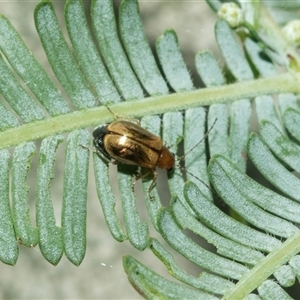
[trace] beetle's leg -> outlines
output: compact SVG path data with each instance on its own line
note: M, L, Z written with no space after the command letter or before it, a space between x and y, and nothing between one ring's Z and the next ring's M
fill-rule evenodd
M156 185L156 181L158 174L156 170L152 170L153 178L152 182L148 190L148 194L151 201L152 199L152 201L155 199L152 195L151 197L151 192L155 185Z
M156 170L152 170L153 178L153 179L148 191L150 193L151 191L154 187L156 183L156 181L158 174Z
M98 152L96 149L88 147L85 146L80 144L79 146L83 148L84 149L89 150L93 152Z
M150 170L144 174L140 173L136 176L133 182L133 185L139 180L144 178L148 176L150 174L151 174L152 171Z

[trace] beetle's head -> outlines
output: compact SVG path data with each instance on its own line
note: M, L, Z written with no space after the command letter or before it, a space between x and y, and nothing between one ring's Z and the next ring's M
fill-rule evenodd
M171 153L167 147L163 146L160 157L159 158L157 163L157 167L163 169L167 170L168 172L172 170L174 168L175 164L175 158L173 153Z

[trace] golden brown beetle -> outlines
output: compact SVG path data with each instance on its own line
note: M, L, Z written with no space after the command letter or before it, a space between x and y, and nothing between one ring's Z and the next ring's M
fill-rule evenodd
M150 171L136 179L139 179L145 177L152 172L153 176L153 181L149 189L149 193L154 186L157 176L156 167L169 171L173 169L175 165L175 160L174 155L170 152L168 148L164 146L161 138L155 135L138 125L132 122L124 120L117 120L105 126L96 128L93 133L95 148L101 153L110 161L113 159L113 163L119 162L130 165L134 165L146 168Z
M134 165L146 168L149 171L144 174L139 176L134 180L136 181L145 177L152 173L153 175L153 180L149 188L149 196L151 199L150 193L155 184L157 176L156 167L170 171L175 167L175 161L174 154L171 153L168 148L164 146L161 138L153 134L134 122L134 120L130 121L121 118L107 125L97 128L93 131L94 143L95 147L103 156L106 160L115 164L119 162L130 165ZM179 162L205 139L213 127L216 121L216 119L211 127L200 141L183 156L179 158ZM196 178L210 189L210 187L200 179L184 169L187 172ZM109 112L114 113L108 108Z

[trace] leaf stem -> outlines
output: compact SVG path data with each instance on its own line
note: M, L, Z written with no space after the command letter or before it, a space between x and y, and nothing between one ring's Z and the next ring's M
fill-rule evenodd
M286 263L294 256L300 251L300 233L298 232L289 238L283 243L281 248L275 250L268 255L259 263L248 273L244 276L241 279L229 293L225 294L222 300L230 300L243 299L259 286L260 284L270 276L281 266Z
M131 118L137 118L148 115L161 114L170 111L176 111L201 106L207 106L216 103L226 103L241 99L252 98L261 95L283 93L300 93L299 77L294 73L285 73L274 77L259 79L241 82L219 87L206 88L185 92L147 98L136 101L121 102L110 106L111 110L117 115ZM98 107L77 111L67 114L61 115L43 120L33 122L17 127L10 129L0 133L0 149L16 145L22 142L34 140L65 132L69 132L76 129L88 127L110 122L115 118L105 106Z

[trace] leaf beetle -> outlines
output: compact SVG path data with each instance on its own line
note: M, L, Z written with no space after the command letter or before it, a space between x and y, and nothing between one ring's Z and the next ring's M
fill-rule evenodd
M169 171L173 169L175 165L175 157L163 143L160 137L156 136L139 125L131 121L121 119L104 126L96 128L93 132L94 143L96 150L102 154L107 161L114 163L121 163L143 167L149 171L135 179L137 180L143 178L152 173L153 175L153 181L149 189L149 193L154 186L157 176L156 167Z
M138 120L119 117L115 116L113 112L107 107L110 112L116 117L116 120L108 124L101 127L97 127L93 132L94 144L96 150L105 160L114 164L121 163L143 167L149 171L144 174L138 176L133 184L138 180L144 178L152 173L153 175L153 180L148 191L150 199L151 197L150 193L154 186L158 174L156 170L156 167L163 169L169 172L173 170L176 162L174 154L164 145L162 139L140 126L139 121ZM179 162L183 160L185 156L189 153L196 147L207 137L217 120L215 120L212 126L198 143L183 156L179 158ZM191 174L210 189L210 187L197 177Z

